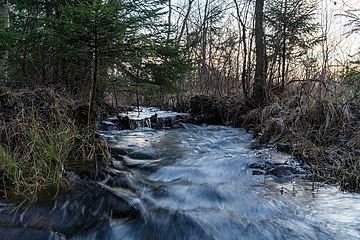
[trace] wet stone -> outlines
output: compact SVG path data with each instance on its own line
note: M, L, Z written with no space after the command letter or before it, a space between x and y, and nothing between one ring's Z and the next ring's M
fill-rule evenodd
M130 153L128 156L133 159L146 160L152 160L156 159L156 156L150 153L143 152L139 151L135 151L135 152Z
M296 173L296 169L293 168L293 167L286 165L279 165L281 166L277 166L268 170L267 169L267 174L272 175L278 177L282 177L292 175Z
M252 175L265 175L265 171L258 169L252 169Z
M102 121L98 122L97 126L97 130L100 131L108 131L119 130L118 126L113 123L109 121Z
M257 162L253 162L249 164L248 163L248 167L252 169L264 169L264 163Z
M307 172L306 171L296 167L286 164L284 164L276 162L266 161L268 162L253 162L248 164L248 167L252 170L252 174L255 175L271 175L280 178L294 175L295 174L304 174Z
M279 143L276 145L276 149L281 152L290 153L293 151L296 146L293 144L283 143Z
M129 130L131 129L131 125L129 117L127 116L121 117L123 116L117 116L118 120L119 120L118 125L121 130Z
M121 160L125 159L121 156L117 157L115 161L111 161L111 167L112 167L118 170L122 170L127 168L127 166L124 161ZM123 159L118 159L121 158Z
M128 154L129 152L129 151L123 148L111 148L110 151L112 155L119 155L123 156Z

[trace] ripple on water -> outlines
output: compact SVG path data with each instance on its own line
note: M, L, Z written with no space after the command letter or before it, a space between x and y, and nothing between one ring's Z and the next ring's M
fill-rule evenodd
M131 202L141 213L141 217L125 219L112 219L110 224L67 239L180 239L214 239L218 240L227 239L324 239L360 239L360 195L340 193L335 187L322 186L314 193L311 188L311 183L300 177L291 176L281 181L277 181L275 176L253 175L249 166L253 163L260 165L267 161L283 163L291 161L288 155L277 153L272 149L254 145L251 134L247 134L244 130L218 126L195 126L183 124L184 128L163 130L138 129L133 131L118 131L104 134L108 136L114 149L124 149L117 151L118 158L113 165L119 169L108 174L120 174L107 182L108 188L120 194L122 188L129 188L134 195Z
M191 232L195 231L194 236L200 237L196 232L200 229L207 234L205 239L340 239L357 239L359 235L360 199L351 195L345 196L337 192L329 192L325 187L321 190L324 194L319 194L314 198L311 190L301 178L290 178L281 182L274 182L275 177L253 176L248 168L248 163L269 161L283 163L292 161L289 155L278 153L271 149L260 148L253 150L248 147L252 145L251 137L241 130L222 127L204 127L166 131L150 136L147 143L160 156L176 156L167 163L166 157L162 161L162 165L157 165L158 169L145 177L160 184L164 194L151 195L151 206L149 210L151 218L139 223L144 232L149 227L157 240L165 234L175 239L191 239ZM183 233L184 223L175 220L170 213L182 214L184 220L195 222L192 228ZM170 216L158 215L158 208L169 211ZM162 229L163 224L172 226L177 229ZM141 232L133 235L137 239Z

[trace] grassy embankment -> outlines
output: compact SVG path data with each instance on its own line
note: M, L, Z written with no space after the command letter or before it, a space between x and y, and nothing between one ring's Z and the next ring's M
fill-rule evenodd
M342 189L360 193L360 102L344 94L332 94L320 96L313 94L288 93L281 97L275 98L273 102L264 108L257 108L250 111L244 116L233 107L227 114L230 125L246 127L250 124L254 124L254 137L258 139L261 143L273 144L277 146L278 150L290 153L298 160L310 165L313 171L313 179L315 180L337 185Z
M263 107L257 108L246 106L241 96L233 97L213 97L199 96L191 99L191 110L196 114L204 114L214 117L215 122L237 127L254 128L254 136L259 142L276 146L278 150L290 153L298 160L303 162L310 166L313 172L313 181L320 181L337 185L342 189L356 192L360 192L360 104L356 89L339 82L334 82L326 88L316 82L304 81L290 88L289 86L279 94L270 94L270 103Z
M63 91L59 93L53 89L46 88L31 90L19 90L15 92L5 88L0 88L0 159L0 199L10 202L28 200L34 200L37 192L46 187L53 186L58 189L70 187L70 182L64 178L62 173L65 164L71 161L95 161L105 155L99 154L103 150L95 136L93 127L85 127L80 124L84 114L76 110L84 103L76 100Z

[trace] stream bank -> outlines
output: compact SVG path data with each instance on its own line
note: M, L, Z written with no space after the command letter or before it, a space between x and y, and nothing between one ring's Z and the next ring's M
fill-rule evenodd
M171 127L158 128L156 124L150 129L151 116L158 115L157 123L161 123L164 118L189 120L188 114L176 114L153 109L149 112L144 108L139 117L136 112L127 114L137 128L121 130L116 122L119 118L109 119L103 124L109 128L97 131L99 135L105 138L111 149L111 160L89 167L97 169L93 178L79 173L88 168L84 162L73 162L63 176L72 181L72 186L65 192L58 193L55 198L49 189L40 192L38 200L29 205L0 205L0 239L18 239L28 236L34 239L69 239L73 240L88 239L108 239L112 240L123 239L239 239L353 239L360 238L358 226L360 222L359 195L343 193L330 186L312 181L311 174L304 165L294 160L291 156L260 145L244 129L234 128L218 125L195 124L178 122Z
M242 127L253 133L253 137L261 144L273 146L278 150L293 155L298 161L303 162L310 166L315 181L320 181L336 185L341 189L353 192L360 192L360 121L360 104L354 101L344 104L327 100L305 102L300 97L294 96L283 98L269 105L262 108L249 109L239 100L235 98L218 98L203 96L196 96L191 98L189 103L192 115L201 117L207 121L234 127Z
M64 165L73 162L92 163L97 162L101 163L107 161L109 157L106 142L95 134L95 122L97 118L103 116L110 110L107 105L97 104L97 109L92 115L93 124L86 126L88 113L86 100L77 98L69 94L66 90L61 88L41 87L18 89L12 89L0 86L0 156L1 160L0 171L0 200L10 202L34 201L38 192L49 186L54 186L58 189L71 187L66 178L63 179Z

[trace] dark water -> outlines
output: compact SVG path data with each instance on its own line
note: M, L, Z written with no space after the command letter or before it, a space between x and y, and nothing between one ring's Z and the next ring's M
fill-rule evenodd
M114 149L114 167L125 171L118 170L119 181L111 180L101 183L109 189L124 197L141 212L141 217L127 219L113 218L110 223L74 235L66 239L217 239L360 239L360 196L356 194L342 193L334 187L322 185L312 192L312 183L300 177L288 177L284 179L278 179L274 176L254 175L250 167L254 163L262 163L269 161L284 163L292 161L291 157L268 148L253 149L252 135L243 130L220 126L197 126L189 124L180 124L174 129L155 130L148 128L140 128L133 130L102 132ZM62 235L53 233L48 239L65 239Z

